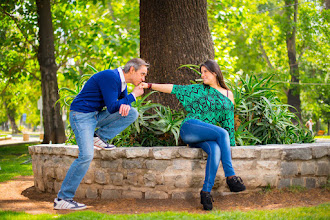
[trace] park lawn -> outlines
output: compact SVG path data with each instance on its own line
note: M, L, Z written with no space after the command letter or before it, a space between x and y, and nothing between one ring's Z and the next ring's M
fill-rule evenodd
M330 136L315 136L315 139L330 139Z
M31 156L29 155L28 148L29 144L23 144L19 145L3 147L0 147L0 182L4 182L10 180L15 177L18 176L29 176L33 175L32 169Z
M78 211L63 215L40 214L36 215L29 214L22 212L0 211L0 219L39 219L85 219L83 220L92 219L128 219L126 220L135 219L133 220L142 219L211 219L255 219L259 220L278 219L309 219L313 220L318 219L330 219L330 203L326 203L314 207L310 207L288 208L272 210L255 210L246 212L238 211L219 211L205 212L205 214L198 214L183 212L159 212L139 214L121 215L116 214L112 215L88 211Z

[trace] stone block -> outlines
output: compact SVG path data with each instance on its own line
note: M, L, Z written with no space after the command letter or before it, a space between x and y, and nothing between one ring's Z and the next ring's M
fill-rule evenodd
M75 194L75 197L78 198L85 198L86 196L86 187L82 184L80 184Z
M166 160L174 158L178 155L178 152L179 148L177 147L154 147L153 149L152 147L152 151L153 157L157 160Z
M122 197L122 190L108 189L103 189L101 195L101 199L118 199Z
M313 157L319 159L317 158L321 158L325 156L329 156L329 154L330 146L313 146L312 149Z
M248 159L257 158L257 154L256 147L254 146L242 146L238 147L233 147L231 148L232 158L235 159L240 159L244 158Z
M281 174L284 176L294 176L298 174L298 167L296 162L282 162L281 167Z
M179 175L175 177L175 178L174 186L177 188L187 188L191 185L189 184L190 182L190 178L186 175Z
M122 164L122 159L119 159L115 160L101 160L100 162L100 166L103 168L107 168L112 171L117 171L119 169L121 162Z
M72 163L73 163L76 158L70 157L68 156L64 156L66 157L63 157L63 165L69 167L70 167Z
M123 174L118 172L111 172L110 174L110 178L112 181L113 185L115 185L119 186L123 185Z
M266 170L278 170L279 168L279 162L277 161L257 161L257 169Z
M168 199L169 197L167 193L162 191L146 191L145 194L145 199Z
M315 174L315 170L316 166L315 167L315 162L302 162L301 167L301 175L313 175Z
M196 198L196 195L194 195L198 193L195 192L172 192L172 199L184 199L184 200ZM199 192L198 195L199 197Z
M142 199L143 197L143 195L141 191L128 191L124 190L122 193L122 198L133 199Z
M57 147L53 147L52 150L52 154L59 155L64 155L66 152L66 148L63 146L55 146Z
M113 159L126 158L126 148L122 147L121 148L117 148L110 150L100 150L99 152L102 160L103 159Z
M137 186L138 184L138 174L134 173L127 173L127 183L131 185Z
M310 147L305 147L307 146L301 147L297 147L293 146L291 147L283 148L284 154L284 160L292 161L293 160L308 160L312 159L312 151Z
M28 149L30 155L33 156L31 155L35 154L35 146L29 146Z
M130 147L132 148L127 148L126 150L126 154L127 158L148 158L149 156L149 154L150 148L142 147Z
M316 186L316 179L312 178L306 178L306 188L315 188Z
M55 179L55 169L52 167L43 167L44 169L43 174L44 172L44 178L48 179L46 180L51 180Z
M49 193L53 193L54 187L54 182L47 182L46 185L47 190L45 190Z
M253 160L236 160L238 159L234 160L233 159L232 163L235 170L236 171L244 171L254 169L256 166L256 162Z
M94 174L95 178L95 182L101 184L106 184L108 183L107 178L108 180L108 174L103 170L95 170Z
M305 186L304 181L304 179L302 178L293 178L292 181L292 186L303 186L304 187Z
M156 175L151 173L146 173L148 174L145 174L143 179L144 183L145 186L150 187L155 187L156 185L157 180Z
M173 162L166 160L150 160L146 161L146 166L148 170L154 170L162 172L166 170L168 166L169 167L172 163Z
M280 159L282 156L282 148L275 147L271 146L272 147L266 146L259 146L261 147L257 147L256 150L258 152L260 152L260 159L264 160L271 159Z
M55 181L54 184L54 192L57 194L59 191L61 187L62 183L62 182Z
M274 174L275 175L269 174L264 174L259 176L262 177L262 181L263 180L261 185L264 186L268 186L268 185L272 186L272 187L277 185L278 177L278 175Z
M55 168L55 172L57 181L63 181L69 168L65 166L58 166L60 167Z
M89 185L91 186L87 187L86 194L86 198L94 199L98 198L98 189L94 186L96 185Z
M193 158L200 159L202 158L202 149L196 148L191 148L183 147L185 148L180 148L179 151L178 150L180 156L184 158L195 159Z
M78 157L79 151L78 146L74 145L69 145L71 146L67 146L66 149L65 147L66 151L65 155L74 157Z
M330 165L329 161L318 161L317 164L317 168L316 175L322 176L325 175L327 176L330 175L330 171L329 167Z
M176 170L181 170L190 171L195 169L193 169L193 165L194 161L191 160L181 159L177 159L173 160L173 169Z
M281 188L289 187L290 185L290 179L281 179L279 182L278 188L282 189Z
M143 161L142 161L138 159L132 159L128 160L124 159L122 163L122 167L126 169L136 169L134 168L141 169L143 166Z

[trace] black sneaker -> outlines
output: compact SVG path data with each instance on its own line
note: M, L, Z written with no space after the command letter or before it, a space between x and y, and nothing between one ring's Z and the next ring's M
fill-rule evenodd
M204 210L212 210L213 207L212 202L214 202L214 201L210 193L211 192L207 192L201 191L200 193L201 199L201 203L203 206Z
M227 177L226 182L231 192L240 192L245 190L246 188L244 184L242 179L240 177L236 176L232 177L234 178L228 179Z

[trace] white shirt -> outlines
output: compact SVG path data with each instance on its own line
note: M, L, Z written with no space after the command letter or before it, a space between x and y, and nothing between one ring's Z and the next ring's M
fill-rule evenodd
M121 92L122 92L126 89L127 85L127 83L126 83L123 71L121 67L120 67L116 70L118 70L120 76L121 82ZM136 98L134 94L135 93L131 93L135 99L136 101Z

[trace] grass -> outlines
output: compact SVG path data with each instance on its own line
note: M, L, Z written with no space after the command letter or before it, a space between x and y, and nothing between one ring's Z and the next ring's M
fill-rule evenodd
M84 220L93 219L125 219L129 220L132 219L136 220L143 219L209 219L255 219L259 220L278 219L309 219L313 220L318 219L330 219L330 203L326 203L314 207L310 207L288 208L272 210L255 210L246 212L238 211L213 211L203 214L199 214L183 212L159 212L139 214L123 215L117 215L119 214L112 215L87 211L78 211L63 215L53 215L49 214L35 215L29 214L22 212L0 211L0 219L30 219L34 220L43 219L79 219Z
M20 145L16 145L5 147L0 147L0 182L4 182L9 180L17 176L28 176L33 175L31 162L26 162L31 159L31 157L28 152L28 148L29 144L22 144Z
M330 139L330 136L315 136L315 139Z

